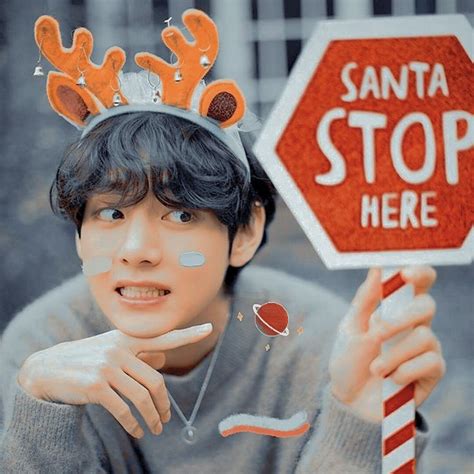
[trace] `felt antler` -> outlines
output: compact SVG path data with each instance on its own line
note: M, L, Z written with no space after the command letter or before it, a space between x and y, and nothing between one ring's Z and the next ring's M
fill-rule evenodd
M210 17L201 11L194 9L188 9L183 13L182 20L195 39L193 43L188 42L179 29L173 26L166 27L162 32L162 38L165 44L177 56L177 64L171 64L150 53L136 53L135 60L140 67L147 69L160 76L162 84L162 103L190 110L193 93L195 89L208 70L214 63L217 56L219 43L217 27ZM226 127L238 121L243 116L245 108L245 101L235 82L222 80L214 82L207 87L201 97L199 109L200 114L214 119L220 122L221 127ZM175 75L179 70L183 80L175 81ZM207 57L203 65L203 55Z
M162 84L162 103L188 109L190 108L193 91L215 61L218 50L218 32L215 24L208 16L197 10L192 9L185 11L182 17L184 23L196 40L192 43L188 42L180 30L173 26L166 27L162 32L162 38L167 47L176 55L177 64L170 64L158 57L150 53L137 53L135 57L136 64L145 69L149 69L160 77ZM200 58L204 53L211 63L206 67L200 64ZM183 79L175 83L175 74L179 69Z
M42 53L60 72L51 71L48 75L47 89L49 101L56 112L80 128L85 128L87 116L101 114L114 106L127 105L128 101L120 90L120 83L118 76L125 62L125 52L119 47L108 48L103 63L99 66L93 63L90 58L93 50L93 36L87 28L79 28L74 32L72 46L64 49L61 39L59 24L52 16L43 15L35 22L35 39ZM194 91L216 59L219 45L217 26L207 15L199 10L189 9L182 14L183 22L194 38L194 42L188 42L180 30L175 27L166 27L161 34L164 42L177 58L177 63L171 64L150 53L139 53L135 56L136 62L140 67L151 71L159 76L162 84L161 99L163 104L190 110ZM245 110L245 100L237 85L232 80L219 80L212 83L205 88L200 98L199 107L199 115L217 120L222 128L227 127L241 119ZM142 97L137 98L127 89L132 82L128 81L128 86L123 87L133 105L142 103ZM82 74L85 80L84 88L77 83ZM154 94L150 94L150 99L154 101Z
M125 62L125 52L120 48L114 47L107 50L103 63L99 66L95 65L90 59L93 47L93 36L87 28L79 28L74 32L72 48L64 48L61 40L59 24L55 18L44 14L35 22L35 39L43 55L49 60L51 64L64 73L50 72L48 78L48 96L54 109L80 125L89 113L96 114L104 107L109 108L113 106L113 96L119 89L118 75ZM76 81L83 72L86 80L86 87L82 88L76 85ZM122 102L126 103L125 98L121 95Z

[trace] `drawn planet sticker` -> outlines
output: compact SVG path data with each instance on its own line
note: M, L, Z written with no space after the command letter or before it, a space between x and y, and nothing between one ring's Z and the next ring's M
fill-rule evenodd
M288 336L289 332L288 325L289 321L288 312L284 306L275 302L268 302L262 305L256 304L253 305L253 310L255 317L255 323L258 330L263 334L270 337L281 336Z

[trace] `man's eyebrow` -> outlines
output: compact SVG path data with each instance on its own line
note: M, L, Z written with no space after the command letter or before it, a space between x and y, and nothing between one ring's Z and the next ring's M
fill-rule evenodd
M91 196L89 200L93 203L101 203L109 205L116 204L121 200L121 196L117 194L98 194Z

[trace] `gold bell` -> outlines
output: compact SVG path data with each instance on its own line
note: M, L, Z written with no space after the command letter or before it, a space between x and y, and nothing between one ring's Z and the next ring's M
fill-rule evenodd
M117 92L116 92L113 97L113 105L116 107L121 105L122 104L122 100L120 94Z
M200 65L205 68L207 69L211 64L211 63L207 55L205 54L204 54L200 56Z
M81 72L81 74L76 82L76 86L77 85L83 88L86 86L86 81L84 76Z
M44 74L43 69L41 65L37 65L35 68L33 75L34 76L44 76Z
M181 82L183 78L181 73L180 69L177 69L174 74L174 81L178 83L179 82Z

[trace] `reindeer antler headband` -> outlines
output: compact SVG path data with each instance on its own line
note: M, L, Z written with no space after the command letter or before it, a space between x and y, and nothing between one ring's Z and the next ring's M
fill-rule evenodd
M152 54L143 52L135 55L136 64L145 70L140 73L121 73L125 62L125 52L119 47L108 48L101 66L94 64L90 59L93 48L93 37L89 30L82 28L75 29L72 48L64 48L61 39L59 24L53 17L45 15L38 18L35 24L35 39L41 52L60 72L50 71L48 75L47 94L51 105L56 112L86 134L99 123L112 116L139 111L150 111L164 113L185 118L205 128L227 145L249 170L248 161L236 125L245 115L245 98L233 80L217 80L204 87L201 81L215 61L219 44L217 26L204 12L190 8L182 14L183 23L196 40L189 43L179 29L168 25L161 33L163 41L177 59L176 64L171 64Z

